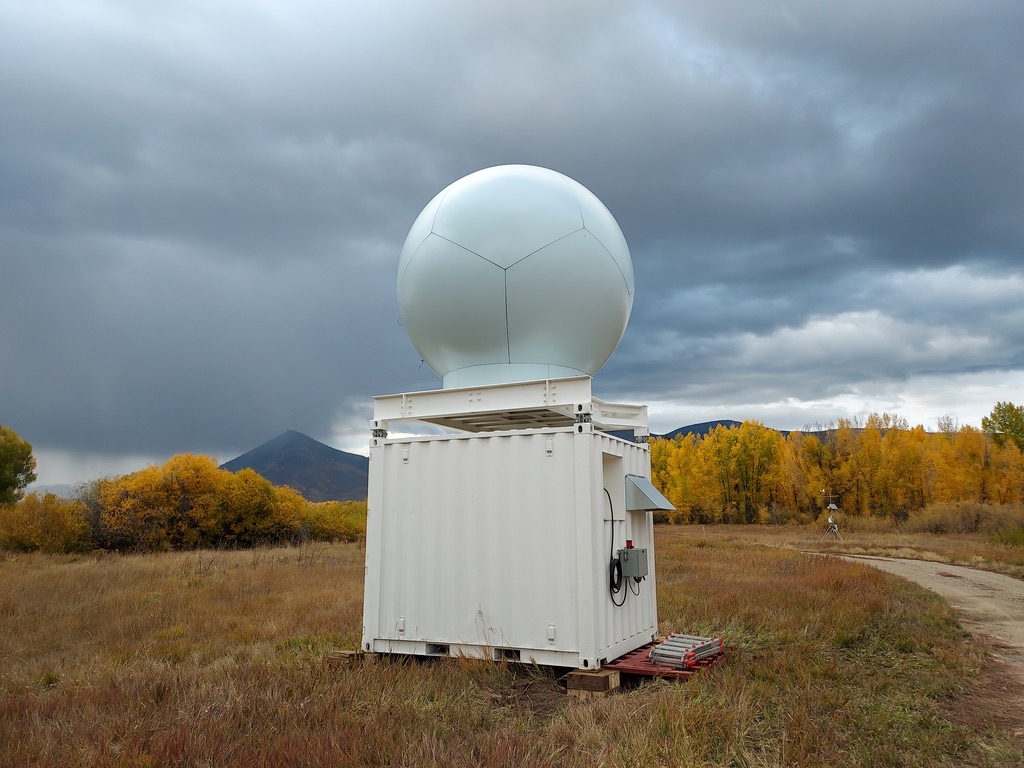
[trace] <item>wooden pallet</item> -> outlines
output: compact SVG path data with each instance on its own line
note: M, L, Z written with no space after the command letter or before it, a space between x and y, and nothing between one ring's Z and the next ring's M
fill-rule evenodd
M602 698L611 694L618 690L621 680L619 671L605 667L598 670L575 670L569 673L566 678L566 689L568 694L574 698L585 699Z
M647 658L649 651L659 643L653 642L602 665L602 670L607 669L614 670L622 674L683 680L702 670L710 668L722 658L724 654L719 654L687 666L683 668L678 668L668 665L654 663Z
M373 663L378 659L379 654L360 651L343 650L329 653L324 658L325 665L330 668L335 669L353 666L364 663Z

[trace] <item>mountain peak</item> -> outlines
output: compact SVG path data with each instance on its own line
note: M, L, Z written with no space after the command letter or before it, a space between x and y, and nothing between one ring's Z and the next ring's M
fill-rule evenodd
M724 426L728 428L737 427L741 425L740 421L728 420L721 420L709 421L678 428L666 433L662 437L672 439L678 436L684 436L691 433L696 436L703 437L718 426Z
M286 485L301 493L308 501L349 500L361 500L367 497L368 458L335 449L295 430L290 430L221 465L222 469L234 472L249 467L276 485Z

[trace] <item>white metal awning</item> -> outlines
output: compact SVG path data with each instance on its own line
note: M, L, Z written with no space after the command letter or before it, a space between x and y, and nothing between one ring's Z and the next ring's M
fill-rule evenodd
M626 475L626 511L676 510L675 506L659 491L653 485L647 478L637 475Z

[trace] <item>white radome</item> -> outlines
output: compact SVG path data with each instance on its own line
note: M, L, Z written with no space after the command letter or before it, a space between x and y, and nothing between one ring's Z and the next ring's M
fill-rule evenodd
M629 248L613 216L597 197L579 183L555 171L534 166L506 165L477 171L449 185L424 208L412 226L402 250L398 273L398 296L406 332L423 359L441 378L445 388L507 383L596 373L614 351L626 328L633 302L634 280Z

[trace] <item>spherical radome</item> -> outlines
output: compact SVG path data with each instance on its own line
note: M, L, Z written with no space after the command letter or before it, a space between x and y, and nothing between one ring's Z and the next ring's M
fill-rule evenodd
M608 359L625 331L633 303L634 277L628 246L611 213L588 189L558 172L534 166L506 165L481 170L452 183L431 200L413 223L402 251L398 274L398 298L406 331L424 361L440 376L445 388L492 384L579 375L593 375Z

